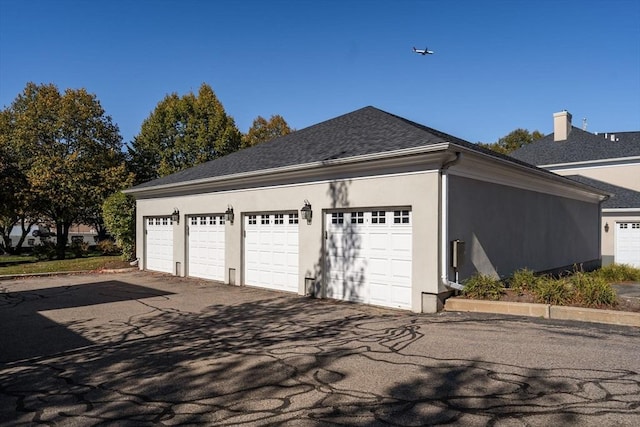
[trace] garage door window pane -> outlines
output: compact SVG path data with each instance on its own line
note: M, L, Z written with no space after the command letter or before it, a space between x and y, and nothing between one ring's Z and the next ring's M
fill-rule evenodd
M343 224L344 222L344 214L342 213L332 213L332 224Z
M166 218L162 218L162 225L168 225L168 219Z
M292 213L294 214L289 214L289 224L298 224L298 213Z
M351 223L354 224L360 224L364 223L364 213L362 212L355 212L351 213Z
M385 215L385 211L373 211L372 214L372 224L384 224L386 221Z
M274 217L274 224L284 224L284 214L275 214Z
M224 216L220 216L218 217L219 225L223 225L225 224L225 220Z
M256 215L249 215L249 219L248 222L250 225L254 225L257 224L257 219Z
M409 222L409 212L408 210L405 210L401 211L394 211L394 223L398 224L402 223L403 224L408 224Z
M620 225L619 223L619 228L622 229L627 229L627 224L625 223L621 223Z
M270 222L270 216L268 215L262 215L261 218L261 224L269 224Z

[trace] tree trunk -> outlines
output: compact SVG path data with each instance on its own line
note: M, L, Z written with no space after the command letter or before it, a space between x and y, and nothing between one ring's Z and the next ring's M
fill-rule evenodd
M67 244L69 228L69 224L64 222L60 222L56 221L56 258L59 260L64 260L66 256L65 251Z
M29 222L27 226L27 221L25 221L25 218L21 218L21 235L15 248L15 254L19 256L22 252L23 247L22 246L30 231L32 227L33 223Z

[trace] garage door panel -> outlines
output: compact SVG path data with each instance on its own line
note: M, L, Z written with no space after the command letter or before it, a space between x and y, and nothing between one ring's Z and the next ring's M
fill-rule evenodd
M188 276L220 281L224 281L225 277L225 224L224 217L220 214L216 215L206 215L190 216L187 218L188 230L188 241L187 250L188 254L187 263L187 272Z
M264 214L248 215L244 216L245 232L245 284L272 289L298 292L298 225L297 214L275 213L277 214Z
M640 222L620 222L616 224L616 233L615 262L619 264L628 264L635 267L640 268Z
M392 307L411 308L412 229L411 222L411 214L409 210L391 211L380 209L376 211L329 213L324 217L328 236L325 248L326 267L328 272L327 297Z
M170 217L159 217L157 218L147 218L145 222L145 268L149 270L169 273L173 273L173 226Z

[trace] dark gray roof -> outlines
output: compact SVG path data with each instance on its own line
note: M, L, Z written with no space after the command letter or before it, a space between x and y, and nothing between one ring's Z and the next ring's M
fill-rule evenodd
M132 190L235 174L330 160L449 142L496 157L506 159L529 167L533 166L493 152L466 141L369 106L297 131L289 134L167 176L144 183L132 188Z
M589 133L573 126L566 141L554 141L553 133L546 136L511 153L514 158L537 165L545 165L627 157L640 156L640 131L626 132L618 132L597 134ZM612 133L615 140L611 141Z
M640 208L640 192L601 181L586 177L582 175L570 175L566 177L575 181L591 186L608 193L613 194L610 198L603 202L602 207L610 209L619 208Z

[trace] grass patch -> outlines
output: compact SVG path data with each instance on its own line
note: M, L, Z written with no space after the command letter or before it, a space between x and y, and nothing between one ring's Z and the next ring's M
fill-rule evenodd
M35 257L27 256L22 256L18 257L6 257L10 260L0 257L0 275L25 274L77 271L91 271L106 268L120 268L129 267L128 263L122 261L119 256L97 256L85 258L45 261L36 261Z

